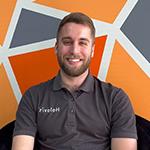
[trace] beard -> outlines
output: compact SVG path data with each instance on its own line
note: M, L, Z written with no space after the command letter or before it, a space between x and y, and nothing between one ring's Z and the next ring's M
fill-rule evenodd
M91 60L91 54L86 60L82 60L81 59L82 63L80 66L74 67L69 66L66 62L65 64L65 60L67 60L66 57L77 58L78 60L79 56L71 55L67 55L69 56L62 57L60 53L58 51L57 55L57 59L60 67L63 71L64 73L72 77L76 77L84 73L89 67Z

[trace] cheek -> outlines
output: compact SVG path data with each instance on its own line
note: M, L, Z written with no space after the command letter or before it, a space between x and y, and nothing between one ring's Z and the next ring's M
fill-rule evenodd
M70 55L69 54L66 50L67 49L58 49L57 56L59 56L59 59L63 60L66 55Z
M60 45L58 48L59 52L63 55L70 53L70 48L71 47L67 46Z
M85 49L81 51L82 55L86 57L91 57L92 51L91 53L91 49Z

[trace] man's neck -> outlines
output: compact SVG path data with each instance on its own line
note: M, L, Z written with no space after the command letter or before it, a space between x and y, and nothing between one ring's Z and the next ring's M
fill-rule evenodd
M64 87L66 88L71 92L73 92L79 88L86 78L88 74L89 70L88 72L88 68L84 73L79 76L75 77L70 76L66 74L61 70L60 73L62 81Z

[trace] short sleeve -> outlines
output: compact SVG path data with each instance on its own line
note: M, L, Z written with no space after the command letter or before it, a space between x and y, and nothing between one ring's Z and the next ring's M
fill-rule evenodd
M112 105L111 122L111 138L133 138L137 139L136 125L135 116L131 103L128 96L127 95L123 90L119 89L116 93L113 99Z
M16 115L16 119L14 131L13 136L18 135L29 135L34 137L36 133L37 129L36 120L36 108L35 110L36 103L35 105L36 101L36 98L31 91L31 89L30 89L25 92L25 93L22 97L21 101L20 101Z

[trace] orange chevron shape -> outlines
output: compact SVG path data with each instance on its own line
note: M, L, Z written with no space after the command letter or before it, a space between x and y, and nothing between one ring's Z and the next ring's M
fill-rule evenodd
M104 49L105 44L107 37L108 36L104 36L96 38L95 43L94 55L91 61L90 68L91 73L96 76L98 75L98 73L102 57Z
M57 0L53 1L47 0L35 0L35 2L40 4L66 11L73 12L78 11L86 13L88 15L93 18L112 23L118 15L120 11L123 7L127 0L122 0L120 1L116 0L110 1L112 0L90 0L82 1L84 0L79 1L75 0Z
M39 51L29 53L21 55L14 56L9 58L11 64L16 77L18 83L20 87L22 93L23 93L31 86L39 83L49 79L55 75L58 71L59 68L57 62L54 50L52 47L51 49L47 49Z
M0 3L0 45L3 45L4 40L7 32L8 28L12 15L14 8L16 4L16 0L10 0L12 1L8 0L1 0Z
M8 78L3 65L1 63L0 66L0 117L1 115L0 120L0 128L4 126L6 124L12 120L16 119L15 118L15 115L17 107L17 105L18 105L12 89L9 82Z
M109 69L106 80L118 86L118 87L122 87L128 94L130 97L136 114L138 114L141 116L150 120L150 110L149 112L150 106L150 101L149 103L150 97L150 80L147 75L143 72L135 62L126 52L118 42L116 42L112 56L112 57Z

